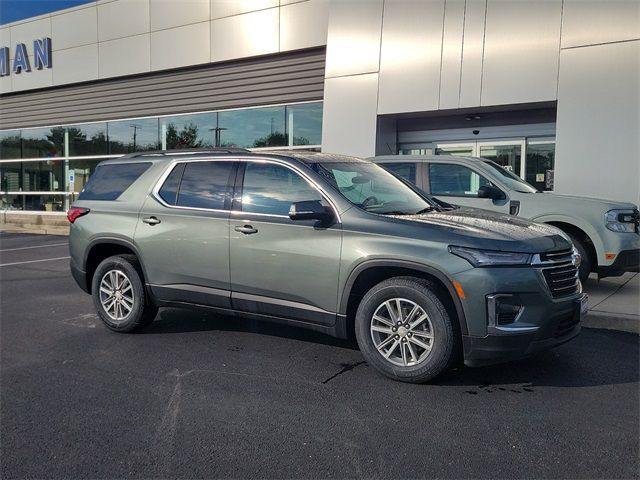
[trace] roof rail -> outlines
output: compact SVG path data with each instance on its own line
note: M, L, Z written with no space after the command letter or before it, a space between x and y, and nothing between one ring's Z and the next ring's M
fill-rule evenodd
M163 150L139 152L128 154L119 158L123 159L132 158L138 158L148 156L159 156L182 155L188 155L201 154L201 155L225 153L229 154L238 153L250 153L250 151L244 148L228 147L221 147L217 148L206 148Z

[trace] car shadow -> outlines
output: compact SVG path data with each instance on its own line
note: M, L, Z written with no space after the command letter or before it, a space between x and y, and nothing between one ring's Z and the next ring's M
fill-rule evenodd
M254 333L291 339L348 349L357 350L358 346L354 340L337 339L328 335L300 327L281 324L274 321L261 321L228 315L223 315L211 312L172 308L163 308L151 325L144 329L143 334L157 334L182 333L204 331L229 331Z
M539 386L572 387L581 387L636 383L640 380L640 344L636 334L601 329L583 328L581 334L575 339L559 347L539 353L525 359L483 367L458 366L425 385L452 386L468 386L468 394L489 393L502 391L516 393L529 393ZM213 331L244 332L296 340L352 350L359 350L354 339L343 340L302 328L265 321L259 321L207 312L173 308L161 309L155 321L144 330L143 334L164 334Z

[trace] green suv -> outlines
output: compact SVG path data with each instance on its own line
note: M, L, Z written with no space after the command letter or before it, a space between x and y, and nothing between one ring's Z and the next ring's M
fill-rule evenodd
M510 216L462 207L444 207L405 181L370 161L344 156L307 152L252 153L241 149L217 149L201 152L164 152L137 154L101 163L69 212L71 272L82 289L93 296L96 311L109 329L121 332L137 330L152 322L160 306L207 308L216 312L301 326L342 338L354 333L365 359L385 375L402 381L425 382L461 361L474 366L514 359L566 342L577 335L587 302L577 275L580 257L566 236L556 228Z

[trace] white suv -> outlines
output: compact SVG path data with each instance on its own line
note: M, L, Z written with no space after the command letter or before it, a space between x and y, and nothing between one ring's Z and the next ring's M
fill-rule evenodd
M640 244L638 207L634 204L591 198L543 193L491 160L472 157L440 156L377 156L373 160L437 198L448 203L508 213L539 222L556 226L568 234L583 258L579 276L584 281L591 271L598 273L599 277L618 276L627 271L640 272Z

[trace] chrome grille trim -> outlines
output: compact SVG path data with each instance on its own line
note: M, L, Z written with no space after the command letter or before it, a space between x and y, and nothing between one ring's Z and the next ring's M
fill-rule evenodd
M573 250L565 250L563 251L546 253L534 255L532 262L532 266L538 269L552 298L560 298L573 295L580 292L581 288L576 258Z

